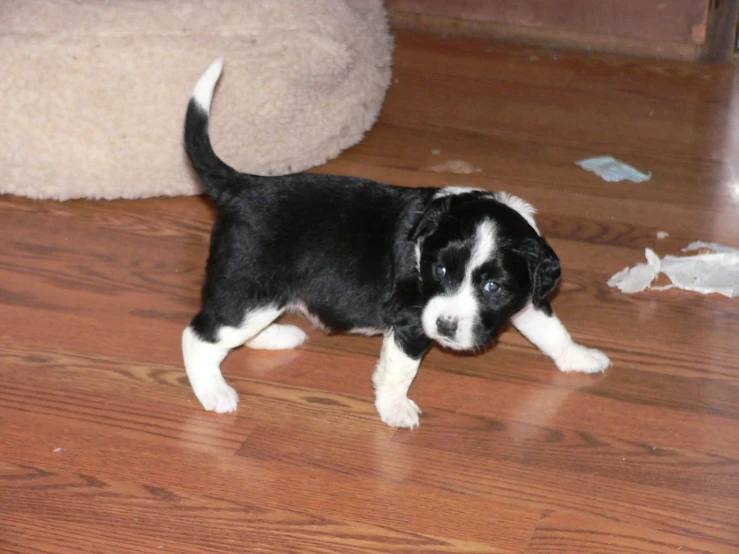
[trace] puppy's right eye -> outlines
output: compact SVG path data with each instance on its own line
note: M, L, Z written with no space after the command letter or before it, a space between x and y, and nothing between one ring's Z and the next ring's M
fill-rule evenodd
M496 293L500 291L501 289L500 285L496 283L496 282L492 280L487 280L483 286L483 291L486 293Z
M444 277L446 274L446 267L441 264L435 264L432 269L433 269L433 273L438 277Z

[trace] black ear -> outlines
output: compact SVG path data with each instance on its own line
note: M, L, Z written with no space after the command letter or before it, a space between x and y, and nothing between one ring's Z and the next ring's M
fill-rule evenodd
M409 234L409 240L415 242L432 234L445 214L449 211L450 203L449 197L442 197L434 200L430 202L416 223L412 228Z
M520 251L524 256L528 265L531 282L531 298L533 306L552 312L548 300L549 295L556 289L561 277L561 267L559 259L553 250L544 239L537 238L535 239L527 239Z

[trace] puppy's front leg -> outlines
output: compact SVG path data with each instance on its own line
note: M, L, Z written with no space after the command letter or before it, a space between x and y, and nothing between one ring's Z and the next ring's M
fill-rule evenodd
M580 345L574 342L566 329L556 315L548 314L529 303L525 308L511 318L511 322L523 335L546 355L553 359L558 368L564 372L576 372L595 373L604 371L611 363L608 357L600 351Z
M376 396L375 405L382 421L388 425L401 428L412 428L419 425L419 415L421 411L415 402L408 398L407 394L410 386L416 375L422 358L430 343L425 338L415 342L423 342L423 345L417 344L412 344L396 335L393 330L385 334L379 361L373 376L373 381Z

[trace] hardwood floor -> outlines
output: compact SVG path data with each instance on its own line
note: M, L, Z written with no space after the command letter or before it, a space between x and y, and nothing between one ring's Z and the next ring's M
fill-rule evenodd
M739 305L736 300L674 290L625 295L605 284L613 272L642 261L645 246L669 254L698 239L739 247L739 89L732 67L688 65L510 47L490 42L401 34L397 38L395 78L380 121L362 143L319 170L356 175L409 186L454 184L509 190L538 207L538 224L562 259L565 278L553 306L576 340L608 352L614 366L600 376L565 375L513 330L504 332L495 348L481 356L458 356L432 349L410 393L425 412L415 431L385 428L374 411L370 379L381 339L325 335L311 329L307 345L288 352L235 351L224 364L224 374L242 396L237 415L203 413L191 391L181 363L180 333L197 309L213 210L202 198L54 203L0 196L0 551L10 553L329 553L390 552L620 554L739 553ZM575 166L574 160L608 153L654 174L647 184L607 183ZM462 159L483 170L469 175L440 174L423 169L447 159Z

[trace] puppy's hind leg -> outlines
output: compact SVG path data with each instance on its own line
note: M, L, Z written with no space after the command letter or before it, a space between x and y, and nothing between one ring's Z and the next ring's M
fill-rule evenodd
M226 325L214 322L212 312L204 310L200 312L183 332L182 343L184 362L189 381L196 396L206 410L220 413L235 412L238 404L238 395L234 389L227 384L221 373L220 365L230 351L253 338L261 332L283 312L280 308L264 307L249 309L240 323L236 325Z
M511 318L511 322L523 335L546 355L553 359L558 368L564 372L575 372L594 373L603 372L611 363L608 357L598 350L575 343L562 323L553 313L549 315L543 311L536 308L530 302L525 308Z

